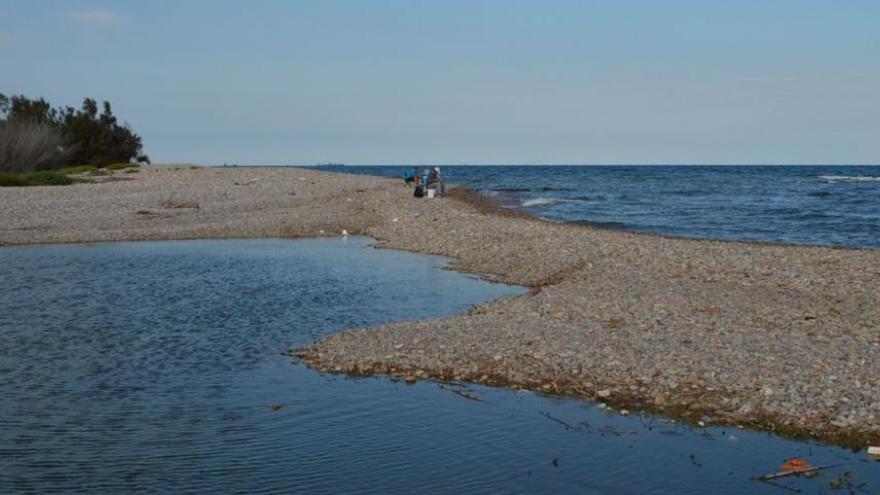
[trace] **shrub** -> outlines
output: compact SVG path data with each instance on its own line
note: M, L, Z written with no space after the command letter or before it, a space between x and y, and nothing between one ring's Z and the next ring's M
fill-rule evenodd
M93 165L80 165L78 166L73 166L61 168L59 172L66 174L78 174L96 171L98 169Z
M61 133L50 124L33 121L23 121L0 121L0 171L10 173L20 173L57 167L64 162L69 154L69 150L64 147L64 141Z
M113 163L106 166L106 169L111 170L122 170L127 169L132 167L136 167L136 165L132 165L131 163Z
M87 97L79 111L69 107L59 112L59 123L67 142L74 145L73 158L78 163L93 163L101 167L112 163L127 162L138 157L141 153L142 143L141 138L130 129L127 124L119 124L113 113L109 102L104 100L100 114L97 101Z
M0 187L22 187L28 185L26 181L19 175L15 175L6 173L0 173Z
M47 185L47 186L58 185L68 185L73 183L73 180L65 174L55 171L40 171L28 173L22 176L27 183L32 186Z
M21 174L14 174L0 173L0 187L46 186L65 185L75 182L65 174L55 171L38 171Z

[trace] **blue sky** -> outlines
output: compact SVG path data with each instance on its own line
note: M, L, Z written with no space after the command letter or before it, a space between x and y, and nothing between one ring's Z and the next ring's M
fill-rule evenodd
M85 95L112 101L116 112L144 137L145 149L157 162L304 164L332 161L353 164L390 163L580 163L601 164L654 163L879 163L880 151L880 1L783 0L762 1L415 1L217 1L98 1L0 0L0 93L47 97L54 104L77 105Z

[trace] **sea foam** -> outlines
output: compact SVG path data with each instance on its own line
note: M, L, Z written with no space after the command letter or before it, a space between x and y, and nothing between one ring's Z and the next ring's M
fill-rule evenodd
M532 198L534 199L529 199L522 202L521 206L525 207L542 206L546 206L556 204L562 201L562 200L555 198Z
M827 175L823 175L818 177L821 181L822 180L829 182L867 182L880 181L880 176L847 176Z

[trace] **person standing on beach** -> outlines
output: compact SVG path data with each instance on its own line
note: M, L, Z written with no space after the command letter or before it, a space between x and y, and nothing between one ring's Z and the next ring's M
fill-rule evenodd
M436 189L438 195L443 196L443 186L442 175L440 167L434 167L431 171L428 178L428 183L427 187Z

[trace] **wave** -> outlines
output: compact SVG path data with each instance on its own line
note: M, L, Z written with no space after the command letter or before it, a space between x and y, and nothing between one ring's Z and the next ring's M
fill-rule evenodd
M681 196L696 196L706 194L706 191L701 190L687 189L678 190L670 191L669 195L670 194Z
M572 191L576 190L568 187L566 187L541 186L543 187L540 187L535 189L536 191L547 192L559 192Z
M523 207L527 207L548 206L561 203L587 203L607 200L604 196L600 195L592 196L587 195L583 196L578 196L574 198L569 198L542 197L523 200L519 205Z
M880 176L847 176L825 175L817 177L821 180L829 182L872 182L876 181L880 182Z
M579 201L586 202L605 201L606 197L602 195L598 195L592 196L588 195L584 195L582 196L577 196L572 199Z
M531 188L519 187L505 187L491 188L490 191L503 192L515 193L528 192L561 192L574 191L574 189L563 187L542 186L542 187Z
M547 206L559 203L563 201L563 200L556 198L532 198L534 199L529 199L522 202L520 206L526 207L543 206Z
M490 189L491 191L498 192L529 192L532 190L529 188L524 188L508 187L505 187L501 188L494 188Z

